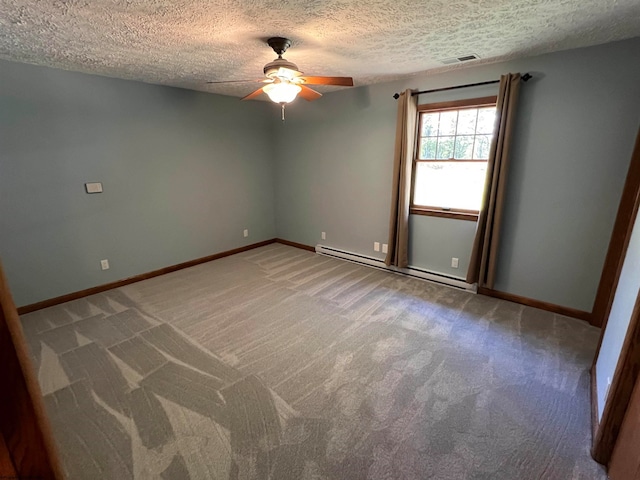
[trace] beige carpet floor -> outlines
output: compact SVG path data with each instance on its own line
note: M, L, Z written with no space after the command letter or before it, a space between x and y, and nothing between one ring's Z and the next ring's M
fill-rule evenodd
M590 458L589 368L600 332L584 322L527 307L349 263L275 244L33 313L21 317L64 465L69 479L336 479L342 480L377 479L606 479L605 471Z

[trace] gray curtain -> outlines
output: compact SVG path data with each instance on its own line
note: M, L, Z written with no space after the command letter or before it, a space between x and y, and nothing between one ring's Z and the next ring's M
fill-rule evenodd
M389 232L388 251L385 261L386 266L394 265L400 267L408 267L408 262L409 212L414 149L416 139L415 135L417 114L417 96L412 96L412 91L408 89L398 98L398 109L394 157L392 193Z
M488 163L486 180L469 267L466 280L469 284L477 282L479 287L493 288L495 280L495 273L505 193L509 160L509 151L512 140L515 121L520 84L520 73L501 75L496 108L496 130L492 141Z

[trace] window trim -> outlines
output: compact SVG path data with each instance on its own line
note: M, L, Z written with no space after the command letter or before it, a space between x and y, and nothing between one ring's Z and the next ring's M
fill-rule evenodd
M417 112L418 118L414 146L413 165L411 181L410 204L410 214L415 215L431 216L470 221L477 221L480 211L472 210L416 205L414 203L415 177L418 162L422 162L426 161L418 158L420 135L422 124L422 113L437 111L457 110L488 107L495 107L497 104L497 96L485 96L476 98L425 104L418 105ZM486 160L460 160L440 159L439 162L456 161L463 162L484 161Z
M465 108L479 108L492 106L496 106L497 102L497 95L495 96L480 97L476 98L452 101L424 104L420 104L417 108L419 113L432 111L453 110L457 110Z
M479 216L479 211L456 209L447 209L439 207L417 206L410 206L410 215L416 215L429 216L472 221L477 221Z

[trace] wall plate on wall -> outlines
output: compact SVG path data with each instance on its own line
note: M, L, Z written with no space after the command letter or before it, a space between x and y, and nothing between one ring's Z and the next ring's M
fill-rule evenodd
M100 182L94 182L90 183L85 183L85 186L86 192L90 194L95 193L102 193L103 191L102 183Z

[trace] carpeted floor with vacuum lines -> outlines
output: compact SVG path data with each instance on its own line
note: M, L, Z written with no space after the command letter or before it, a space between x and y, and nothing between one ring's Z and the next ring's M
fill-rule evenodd
M279 244L274 244L22 316L22 321L68 479L164 479L301 480L420 479L451 480L606 479L603 468L590 459L589 369L600 331L579 320L334 259Z

